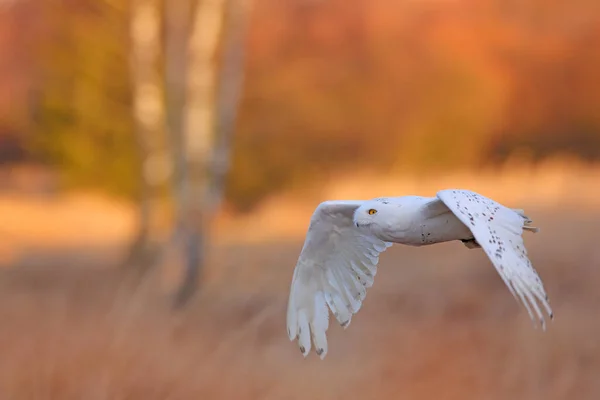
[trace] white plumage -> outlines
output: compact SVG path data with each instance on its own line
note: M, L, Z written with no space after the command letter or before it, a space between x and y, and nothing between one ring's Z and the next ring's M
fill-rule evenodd
M349 326L352 316L359 311L368 289L373 285L380 254L394 243L417 246L460 240L470 249L482 248L515 298L523 303L533 321L539 320L545 330L545 319L538 302L552 319L553 315L543 284L528 258L522 237L523 230L538 231L522 210L508 208L471 190L450 190L439 191L436 197L407 196L359 201L327 201L320 204L313 213L303 247L293 274L287 310L287 329L290 340L297 340L302 354L307 357L312 347L323 360L328 350L326 332L329 325L329 309L344 328Z

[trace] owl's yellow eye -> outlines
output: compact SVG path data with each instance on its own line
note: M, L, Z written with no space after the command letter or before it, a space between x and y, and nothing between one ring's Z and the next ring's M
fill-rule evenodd
M372 215L377 213L377 210L373 209L369 209L368 212L369 215Z

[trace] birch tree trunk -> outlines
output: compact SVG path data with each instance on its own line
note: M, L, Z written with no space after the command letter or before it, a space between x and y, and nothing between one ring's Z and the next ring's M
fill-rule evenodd
M182 222L185 258L185 270L184 277L176 298L176 307L183 306L195 291L199 283L200 270L205 261L206 215L205 202L207 190L208 170L214 131L216 66L214 59L221 33L226 2L225 0L201 0L196 7L188 50L189 63L188 64L185 123L183 133L185 174L177 200L184 216Z
M175 231L174 238L180 237L184 217L181 202L176 200L183 198L183 192L186 168L184 153L184 136L186 100L188 61L188 45L192 18L191 13L193 9L193 0L179 0L177 1L164 1L165 29L165 82L167 121L170 145L172 152L173 167L172 188L175 199L174 209Z
M183 160L180 171L176 166L176 202L180 211L175 233L176 241L181 241L184 248L185 270L183 279L176 298L175 307L183 306L196 291L205 262L209 239L208 230L222 200L226 175L229 169L231 144L243 82L244 42L250 7L249 0L201 0L195 11L193 24L188 45L187 92L180 95L185 98L184 124L181 128L183 146L176 151L176 158ZM225 43L224 56L219 64L214 59L225 27ZM229 12L225 20L226 12L229 5ZM219 65L223 69L218 73ZM171 107L177 102L170 102Z
M171 1L165 0L164 4L165 26L165 86L168 135L171 149L173 172L172 176L173 212L173 224L168 249L175 263L183 259L183 251L185 211L181 200L184 196L184 184L187 177L184 153L184 137L187 81L188 61L188 47L192 17L191 13L193 9L193 0L185 0Z
M229 0L229 11L225 28L224 49L219 80L217 99L217 107L216 136L213 147L213 154L210 173L211 180L209 186L207 203L212 215L220 207L224 193L227 175L230 169L232 141L235 130L239 106L241 99L244 80L246 40L251 14L252 0Z
M161 80L158 68L160 53L160 10L158 0L131 0L131 24L130 29L131 51L131 72L132 76L135 132L140 152L140 169L141 189L138 214L139 222L138 231L124 264L129 267L134 267L143 273L149 269L156 260L159 238L161 229L160 220L161 191L170 174L170 165L164 131L164 109L161 97Z

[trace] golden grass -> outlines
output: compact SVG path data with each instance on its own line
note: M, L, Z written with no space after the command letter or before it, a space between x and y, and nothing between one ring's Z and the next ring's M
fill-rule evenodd
M289 280L301 242L271 242L260 245L217 246L215 257L226 279L214 280L183 314L170 314L166 297L153 290L152 278L143 289L133 292L117 273L105 269L59 268L7 270L0 277L0 355L0 391L2 399L306 399L359 398L526 399L596 399L600 393L600 324L597 318L600 250L594 238L600 215L569 210L556 214L531 210L543 231L526 237L531 257L546 284L557 317L545 334L533 328L523 308L518 306L481 252L466 249L459 243L438 245L427 250L395 246L382 257L380 270L363 308L346 331L333 324L330 330L330 353L323 363L313 354L304 360L295 345L286 339L285 310Z
M262 214L220 224L206 287L185 312L174 314L168 309L169 299L159 288L161 275L151 276L142 288L134 291L119 273L107 268L91 268L108 251L118 255L117 239L126 238L128 219L126 208L111 209L89 201L87 207L70 204L64 209L57 205L49 214L20 199L21 207L30 206L19 217L7 198L0 200L0 211L12 211L11 223L1 227L4 232L25 232L12 241L25 251L39 251L37 263L22 263L25 267L3 270L0 276L0 399L132 399L359 399L596 399L600 397L600 291L600 250L596 237L600 220L600 208L576 206L576 197L553 204L524 201L528 212L542 231L525 237L532 260L546 285L557 318L545 333L533 328L524 309L515 302L483 253L452 242L420 249L395 245L382 256L378 276L361 310L346 331L332 323L328 358L322 362L313 354L304 360L295 344L288 341L285 330L285 311L290 280L313 203L280 209L266 207ZM225 226L271 232L251 241L240 234L225 235ZM41 252L39 246L53 226L60 234ZM280 215L290 225L286 231L275 224L255 225L261 221L278 221L272 215ZM10 225L24 222L32 215L37 216L29 231ZM473 185L456 185L480 190L488 184L484 178ZM509 201L513 187L497 193ZM80 225L66 224L52 225L62 221L80 221ZM528 193L535 193L537 183L525 187ZM23 254L13 260L24 261Z

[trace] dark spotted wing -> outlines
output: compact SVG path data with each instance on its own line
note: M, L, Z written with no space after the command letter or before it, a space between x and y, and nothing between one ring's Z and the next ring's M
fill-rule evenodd
M545 320L538 303L542 304L552 320L553 314L542 281L530 262L522 239L523 227L528 219L515 211L479 194L466 190L444 190L437 193L438 198L470 229L474 237L485 252L515 298L520 299L534 322L536 321L532 309L545 330Z

